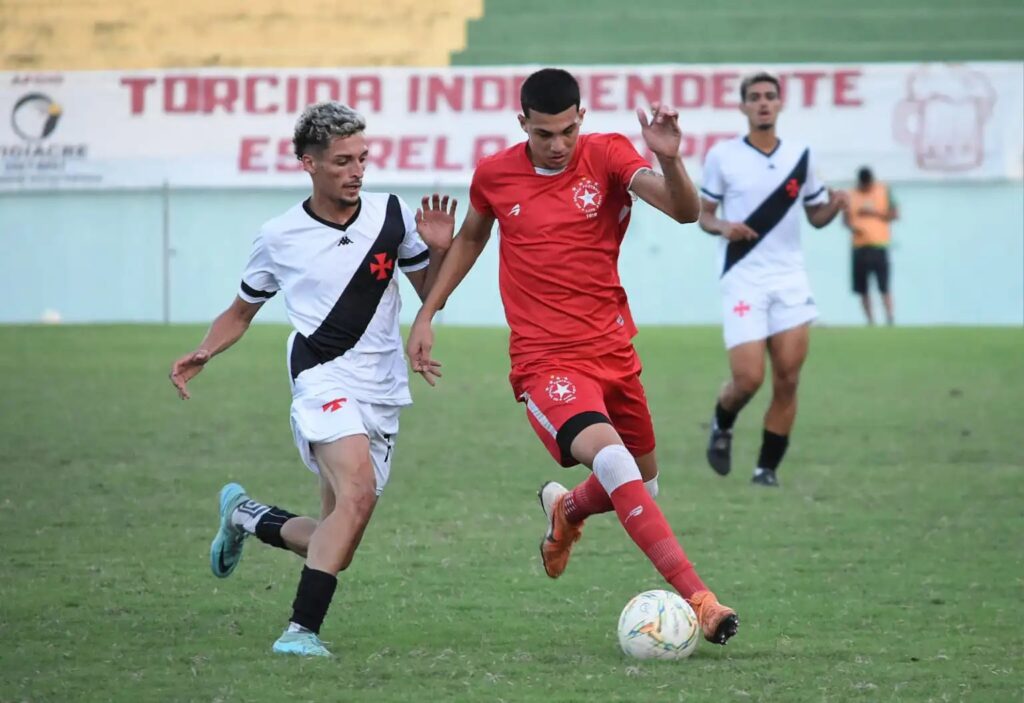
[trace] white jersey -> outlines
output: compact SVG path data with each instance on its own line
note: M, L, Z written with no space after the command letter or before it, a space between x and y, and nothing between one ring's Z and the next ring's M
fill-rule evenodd
M722 204L721 218L728 221L743 222L760 235L756 241L730 242L723 237L719 243L718 268L723 279L741 279L753 285L772 285L804 274L804 263L800 237L800 221L804 217L803 206L828 203L829 196L826 188L816 177L810 149L805 145L781 139L772 153L766 154L753 146L745 136L716 144L707 154L703 172L702 197Z
M417 232L414 218L408 207L396 195L363 192L356 214L344 226L320 219L312 212L307 199L262 226L242 278L238 296L250 303L263 302L283 290L288 317L296 332L290 342L289 365L295 394L299 386L343 389L359 401L387 405L411 404L407 372L399 326L400 294L394 275L397 266L407 273L428 266L429 252Z

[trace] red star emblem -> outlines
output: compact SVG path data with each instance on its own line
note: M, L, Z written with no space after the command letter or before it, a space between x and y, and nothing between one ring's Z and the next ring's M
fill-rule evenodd
M386 253L379 253L375 255L375 262L370 263L371 274L376 274L376 280L387 280L389 272L394 268L394 261L389 259Z
M790 178L785 185L785 189L790 198L795 199L799 193L800 187L798 181L794 178Z

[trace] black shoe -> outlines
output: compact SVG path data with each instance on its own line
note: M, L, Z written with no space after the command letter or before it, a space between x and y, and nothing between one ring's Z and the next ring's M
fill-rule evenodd
M754 473L750 483L770 487L779 487L779 484L775 470L759 469Z
M706 454L709 464L714 471L720 475L725 476L731 472L731 451L732 431L719 429L713 418L711 425L711 431Z

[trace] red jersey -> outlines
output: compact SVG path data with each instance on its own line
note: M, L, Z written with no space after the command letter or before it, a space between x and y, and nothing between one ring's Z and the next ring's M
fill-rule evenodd
M638 169L651 167L626 138L618 134L586 134L579 137L572 159L563 171L550 175L537 172L528 155L525 141L479 162L470 189L471 204L478 212L495 217L499 224L499 285L507 321L511 331L510 354L513 366L538 360L592 358L629 347L636 331L617 269L620 246L629 222L632 200L628 188Z

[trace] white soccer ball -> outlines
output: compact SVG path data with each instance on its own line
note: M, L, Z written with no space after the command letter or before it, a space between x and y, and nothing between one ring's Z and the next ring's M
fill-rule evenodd
M676 593L663 590L650 590L637 595L627 603L620 616L618 626L618 637L620 646L625 654L638 659L680 660L690 656L696 648L699 639L700 629L697 617L690 605Z

